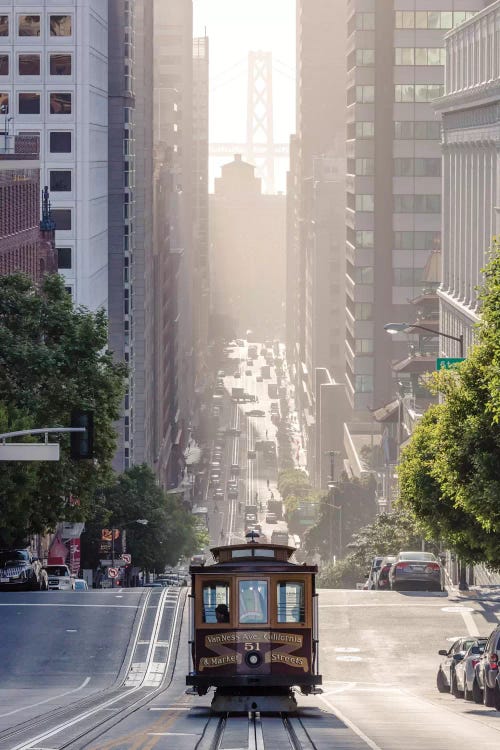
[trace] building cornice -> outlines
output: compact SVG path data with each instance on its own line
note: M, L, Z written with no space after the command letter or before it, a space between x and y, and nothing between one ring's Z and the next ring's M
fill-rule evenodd
M435 110L442 113L475 107L483 106L488 104L497 103L500 98L500 80L496 79L471 88L447 94L433 101L432 105Z

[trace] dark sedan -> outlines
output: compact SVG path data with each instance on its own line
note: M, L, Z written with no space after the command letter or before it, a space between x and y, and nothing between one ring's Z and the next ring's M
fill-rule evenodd
M421 590L444 591L444 572L440 563L433 553L419 551L403 551L398 554L389 571L390 590L401 590L405 591L417 589Z

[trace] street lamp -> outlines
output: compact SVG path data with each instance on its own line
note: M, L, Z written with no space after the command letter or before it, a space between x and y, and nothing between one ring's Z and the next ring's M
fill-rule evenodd
M460 358L464 358L464 341L463 334L456 336L424 326L419 324L401 323L389 323L384 325L384 329L391 334L408 331L408 329L417 328L421 330L427 331L436 335L456 341L459 343L459 354ZM460 573L459 590L468 590L468 586L466 578L466 564L460 563L459 567Z
M389 323L384 325L384 329L391 334L395 334L401 332L406 332L410 329L415 328L429 332L439 336L459 342L459 354L460 358L464 358L464 343L463 334L456 336L424 326L414 323Z
M333 503L325 503L326 507L335 510L339 510L339 557L342 553L342 505L336 505ZM330 514L330 551L333 556L333 514Z

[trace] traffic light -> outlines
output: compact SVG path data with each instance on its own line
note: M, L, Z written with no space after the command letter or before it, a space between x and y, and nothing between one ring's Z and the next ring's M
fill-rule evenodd
M93 457L93 411L73 410L71 416L71 427L85 428L85 432L79 432L71 433L70 442L70 452L71 458L75 460L90 459Z

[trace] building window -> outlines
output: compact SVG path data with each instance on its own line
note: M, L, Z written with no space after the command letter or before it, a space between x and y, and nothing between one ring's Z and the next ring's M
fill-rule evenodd
M361 139L370 139L374 137L375 125L373 121L359 121L355 123L355 137Z
M66 286L64 287L67 294L71 297L73 296L73 290L71 286Z
M414 65L414 48L395 48L395 65Z
M395 102L411 102L424 103L429 102L444 95L444 86L440 84L395 84Z
M439 140L441 133L441 123L438 121L394 121L394 137L398 140Z
M71 114L72 110L72 93L65 93L57 92L50 94L50 113L53 114L64 115Z
M354 306L354 316L356 320L368 320L372 319L373 313L373 305L370 303L356 303Z
M9 34L9 17L6 15L0 15L0 37L8 36Z
M70 170L50 170L50 191L59 192L70 192L72 188L72 178Z
M56 225L56 230L63 230L68 231L72 229L72 214L71 209L55 209L53 208L51 212Z
M57 248L58 258L58 269L72 269L72 249L68 247Z
M424 269L405 268L401 269L396 268L394 271L394 285L398 286L417 287L422 285L424 281Z
M356 30L373 30L375 27L375 13L365 12L367 13L356 13Z
M394 195L394 213L441 213L441 198L440 194L408 194L406 195Z
M19 75L40 76L40 54L20 54L18 60L18 65Z
M356 247L365 248L374 248L374 232L369 230L356 230Z
M374 343L372 339L355 339L355 354L369 354L373 353L374 349Z
M364 393L373 392L373 375L356 375L355 378L355 384L354 382L355 391L359 393Z
M0 75L5 76L9 75L9 55L5 54L0 54Z
M71 75L72 71L72 58L71 54L50 54L50 75L59 76L67 76Z
M70 15L50 15L50 36L71 36L72 32L72 20Z
M426 176L441 177L441 158L394 158L394 176Z
M71 153L72 149L72 133L65 131L52 131L50 134L50 153Z
M20 15L18 19L18 34L22 37L27 36L40 37L40 15Z
M395 48L395 65L440 66L445 65L446 53L444 47L430 48L421 48L405 47L403 48Z
M356 49L356 66L370 66L374 65L375 61L375 49Z
M355 199L355 207L356 211L374 212L374 194L356 194Z
M0 92L0 114L4 115L9 113L9 94Z
M414 232L408 231L396 231L394 234L394 248L400 250L425 250L430 251L439 249L441 245L441 236L439 231L418 231Z
M361 86L356 86L356 103L373 103L375 98L375 86L371 85L365 85Z
M358 267L354 268L354 280L356 284L365 285L374 284L374 268L369 266L364 267Z
M303 582L297 582L287 581L277 583L277 621L280 623L305 623L305 586Z
M374 174L374 159L370 158L359 158L355 160L355 174L360 175L369 176Z
M25 92L23 93L19 93L18 108L18 113L21 115L27 115L40 114L40 94L36 92Z

